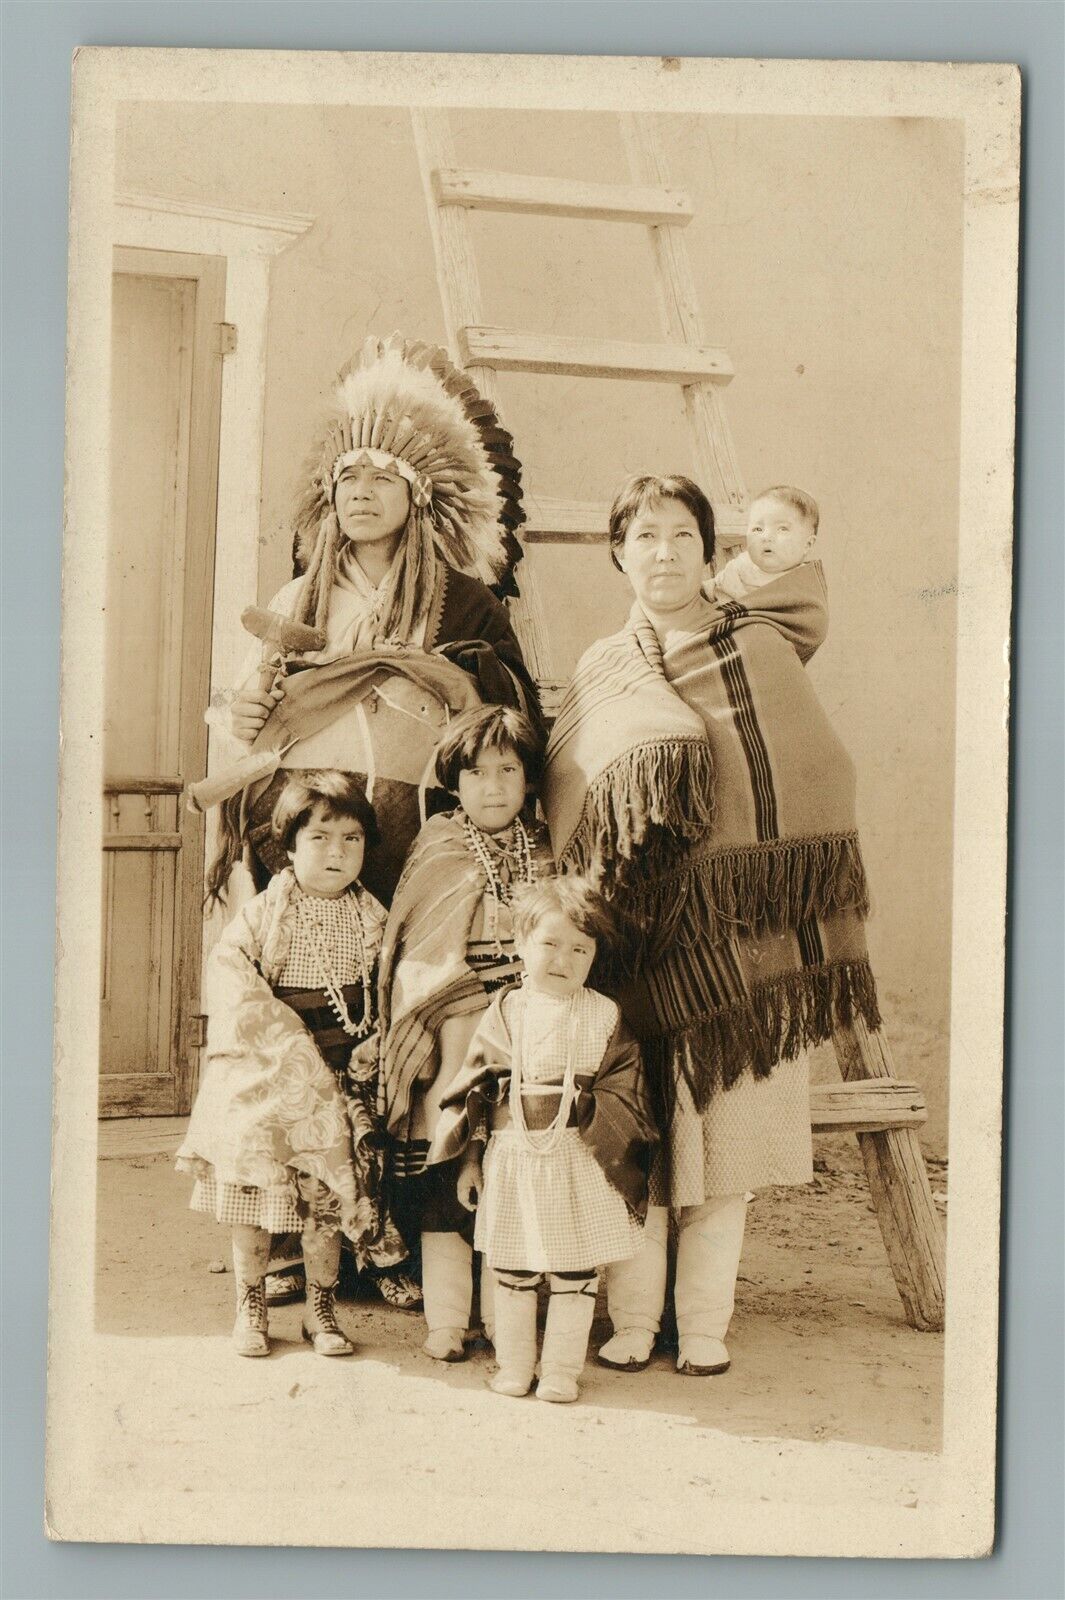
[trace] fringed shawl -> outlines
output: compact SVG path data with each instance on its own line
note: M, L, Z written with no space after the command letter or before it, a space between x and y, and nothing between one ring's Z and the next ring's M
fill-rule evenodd
M664 1094L681 1072L702 1110L715 1087L728 1086L746 1069L760 1076L860 1014L872 1027L880 1020L863 936L869 898L855 823L853 767L802 668L824 637L827 613L821 564L811 562L779 577L744 604L707 605L702 626L670 640L666 653L638 605L621 631L585 652L565 697L549 745L542 799L560 866L592 873L612 902L627 935L627 972L614 983Z
M380 1084L382 1120L392 1137L406 1138L414 1086L434 1075L439 1028L447 1017L483 1012L490 1001L482 979L465 961L473 922L486 888L484 873L468 847L459 813L431 817L418 834L409 855L388 917L378 973L382 1047ZM549 876L554 870L549 846L542 827L529 830L538 875Z
M581 1090L576 1103L577 1130L607 1178L636 1216L645 1216L651 1154L658 1137L638 1044L619 1015L591 1083L579 1080ZM426 1160L430 1165L460 1156L491 1107L506 1102L511 1073L513 1007L521 1002L521 995L513 993L494 999L472 1041L465 1063L442 1102L440 1119ZM609 1006L606 997L594 997Z

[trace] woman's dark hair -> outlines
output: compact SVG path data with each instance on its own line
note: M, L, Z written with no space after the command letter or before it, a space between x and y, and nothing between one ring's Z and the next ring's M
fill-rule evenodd
M603 898L586 876L575 874L564 874L557 877L544 879L515 891L513 899L513 933L518 942L524 941L543 918L559 911L587 937L595 941L598 946L615 944L617 936L616 924Z
M690 511L697 525L702 542L705 563L709 564L713 559L715 548L715 525L713 511L709 501L697 484L683 475L665 475L637 474L628 479L617 492L609 516L608 531L611 560L616 569L621 570L617 555L633 518L646 507L653 507L663 500L672 499L679 501Z
M452 721L436 749L435 772L439 786L453 794L457 794L459 773L473 766L485 750L513 750L521 762L528 786L535 789L542 771L545 747L544 738L524 714L514 709L498 705L485 705L467 711Z
M365 796L362 782L351 774L335 770L310 770L288 780L277 801L271 821L271 832L285 851L294 849L297 835L307 823L316 804L323 805L326 820L334 817L349 818L358 822L363 829L367 850L378 844L380 835L375 811Z

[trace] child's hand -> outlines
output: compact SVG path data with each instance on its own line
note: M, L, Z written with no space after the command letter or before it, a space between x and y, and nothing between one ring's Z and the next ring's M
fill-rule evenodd
M235 738L249 744L253 743L275 705L283 698L283 688L279 683L272 689L265 692L246 690L232 702L230 713L232 731Z
M476 1156L463 1162L458 1176L456 1188L459 1201L466 1210L474 1212L478 1204L483 1183L482 1168L480 1158Z

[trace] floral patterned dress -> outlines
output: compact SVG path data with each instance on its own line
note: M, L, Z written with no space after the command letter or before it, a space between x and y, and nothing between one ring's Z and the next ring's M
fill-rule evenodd
M378 1038L372 1015L368 1029L357 955L359 933L372 974L385 924L383 907L360 885L333 901L305 895L287 868L236 916L208 960L208 1063L176 1166L196 1177L191 1206L228 1223L248 1223L278 1234L299 1230L311 1209L321 1223L334 1222L354 1244L358 1255L382 1267L400 1261L407 1252L382 1203L382 1143L375 1111ZM312 983L320 975L318 954L306 934L308 915L329 949L333 971L360 1037L353 1040L340 1025L325 992Z

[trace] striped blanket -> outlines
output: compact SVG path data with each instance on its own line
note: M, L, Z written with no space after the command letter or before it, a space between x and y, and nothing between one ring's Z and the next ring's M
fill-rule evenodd
M387 922L379 969L379 998L382 1042L379 1109L390 1136L400 1140L407 1138L415 1084L432 1080L437 1066L437 1036L445 1018L483 1012L491 1001L483 976L466 960L471 931L486 888L484 872L466 842L460 812L431 817L420 831L409 853ZM551 853L542 827L530 831L535 863L542 876L553 874ZM520 979L520 962L514 961L513 981Z
M761 588L749 604L708 604L696 631L671 637L665 651L638 605L620 632L591 646L579 663L552 733L543 789L544 805L559 866L592 873L612 903L626 932L625 964L611 985L641 1041L652 1078L665 1093L683 1074L699 1108L748 1069L761 1076L859 1014L874 1028L880 1019L863 935L869 895L855 825L855 770L808 681L803 665L824 638L827 612L821 564L809 562Z

